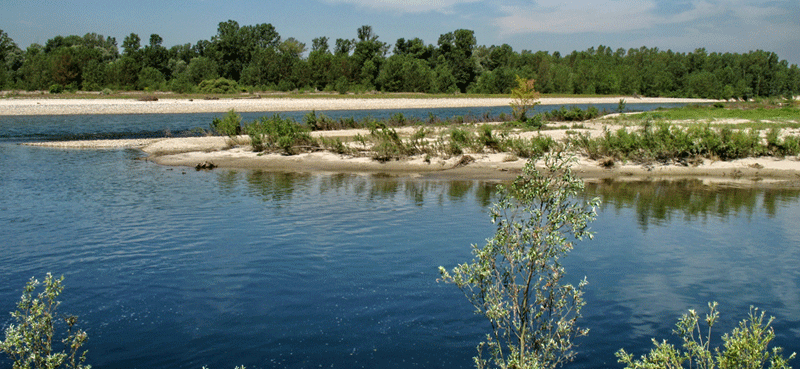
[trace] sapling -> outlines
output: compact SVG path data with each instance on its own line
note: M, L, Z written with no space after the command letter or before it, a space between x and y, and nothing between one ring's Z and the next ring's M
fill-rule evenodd
M583 201L577 197L584 187L582 180L576 177L570 169L576 158L561 152L544 155L542 160L528 160L521 174L509 187L500 187L500 198L491 211L492 222L497 224L497 232L483 247L472 245L475 258L471 263L461 264L450 272L439 266L442 280L453 283L461 289L480 315L485 316L491 324L492 330L478 346L479 355L474 360L478 368L494 367L505 368L554 368L573 359L574 338L587 334L588 330L576 326L584 305L583 288L587 283L584 278L577 286L564 282L566 272L561 261L573 247L574 241L593 237L588 225L596 216L599 199ZM489 359L483 356L488 351Z

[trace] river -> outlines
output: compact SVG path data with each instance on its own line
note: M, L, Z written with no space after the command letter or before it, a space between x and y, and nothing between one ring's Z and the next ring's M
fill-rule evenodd
M276 173L242 170L199 171L154 165L137 150L68 150L21 146L16 142L71 137L128 137L187 132L207 127L213 113L212 115L0 117L0 312L12 312L25 284L33 275L42 280L46 272L66 276L60 311L78 315L80 326L89 333L87 362L98 368L231 368L238 364L253 368L454 368L471 367L476 345L490 329L455 286L437 282L437 266L450 268L471 259L470 244L481 244L494 233L487 210L496 197L493 182L424 180L377 175ZM650 348L650 337L675 339L671 332L678 317L692 307L703 313L707 302L718 301L722 315L714 336L730 330L755 306L775 316L776 344L791 352L800 350L800 227L800 194L797 190L725 188L694 181L589 184L586 196L600 196L604 203L593 228L596 239L580 243L565 261L568 281L588 280L584 317L579 322L591 332L579 341L578 356L570 368L620 367L613 354L621 347L640 355ZM2 327L13 322L10 315L0 316Z

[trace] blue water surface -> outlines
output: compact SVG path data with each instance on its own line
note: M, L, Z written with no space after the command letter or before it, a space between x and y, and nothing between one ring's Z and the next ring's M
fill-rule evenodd
M476 345L490 329L455 286L437 282L439 265L451 268L471 259L470 244L482 244L494 231L487 212L495 198L494 182L425 180L380 175L279 173L229 169L208 171L154 165L137 150L69 150L21 146L13 142L49 135L41 127L63 127L70 136L102 131L127 135L132 131L187 130L208 125L207 115L145 116L1 117L0 174L0 326L13 323L10 315L25 283L33 276L42 279L47 272L66 276L61 311L78 315L80 326L88 332L88 362L98 368L226 368L241 364L251 368L470 368ZM709 301L719 301L722 315L716 334L731 330L753 304L775 316L776 343L790 352L800 350L800 228L800 194L796 190L724 188L688 181L588 184L588 196L600 196L605 203L594 225L595 240L580 243L566 260L567 278L575 283L585 276L589 282L582 324L591 334L579 340L577 359L568 368L619 367L613 353L622 347L639 355L650 349L650 337L670 338L675 320L690 307L702 312Z

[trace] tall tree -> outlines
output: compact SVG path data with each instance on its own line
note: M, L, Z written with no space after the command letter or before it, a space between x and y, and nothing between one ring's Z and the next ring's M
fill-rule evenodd
M472 30L459 29L453 32L441 35L438 41L439 48L438 53L442 56L444 61L452 72L456 85L461 92L466 92L467 88L474 80L476 73L476 62L472 54L477 42Z

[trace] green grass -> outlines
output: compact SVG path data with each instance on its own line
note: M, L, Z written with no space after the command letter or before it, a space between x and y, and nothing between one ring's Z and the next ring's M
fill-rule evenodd
M733 104L727 105L723 108L704 105L689 105L684 107L678 108L659 110L626 116L623 120L703 120L726 119L744 119L754 122L767 121L800 123L800 108L796 105L789 106L763 105L755 103L751 105Z

